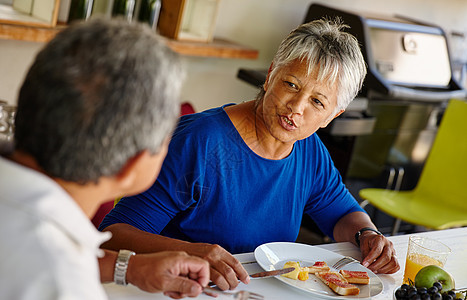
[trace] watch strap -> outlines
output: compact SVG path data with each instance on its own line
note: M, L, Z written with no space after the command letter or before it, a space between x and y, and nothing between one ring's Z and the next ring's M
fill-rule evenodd
M355 240L357 245L360 247L360 236L364 233L362 232L368 231L372 231L379 235L384 235L381 232L373 228L367 227L365 227L361 229L355 234Z
M135 252L128 250L120 250L117 257L115 265L114 274L114 282L119 285L127 285L126 279L126 275L130 258L131 258L131 256L135 255Z

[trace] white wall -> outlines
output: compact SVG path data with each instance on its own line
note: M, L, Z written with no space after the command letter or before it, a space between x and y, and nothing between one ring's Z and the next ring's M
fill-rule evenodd
M239 68L267 68L280 42L285 35L302 22L309 6L314 1L306 0L221 0L215 32L215 36L223 37L254 48L259 49L259 58L255 60L184 57L189 72L182 93L182 100L192 102L198 111L232 102L239 102L251 99L256 95L257 89L235 77ZM328 0L320 2L331 6L355 10L360 10L377 13L390 14L397 13L439 25L448 32L452 30L461 31L467 31L467 1L461 0ZM0 98L15 104L18 90L27 68L42 45L38 43L16 41L0 40Z
M31 64L36 54L44 44L40 43L11 40L4 40L0 39L0 100L5 100L12 104L16 104L16 101L18 90L27 70Z

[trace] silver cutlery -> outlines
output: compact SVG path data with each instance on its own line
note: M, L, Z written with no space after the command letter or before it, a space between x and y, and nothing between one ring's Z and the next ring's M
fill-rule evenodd
M252 278L266 278L280 275L288 273L294 271L295 269L294 267L290 267L290 268L281 269L270 271L265 271L249 275Z
M207 294L211 294L226 295L232 297L236 300L250 300L248 299L255 300L260 300L264 299L264 296L256 293L242 290L243 291L232 292L222 291L208 286L203 289L203 292Z
M339 269L349 264L354 263L360 263L359 261L349 256L345 256L336 262L332 267L334 269Z

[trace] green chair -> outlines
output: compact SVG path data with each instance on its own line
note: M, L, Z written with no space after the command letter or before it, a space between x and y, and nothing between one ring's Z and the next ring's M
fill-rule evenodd
M412 191L398 191L374 188L366 188L359 191L359 196L365 201L361 203L367 203L395 218L397 227L401 220L410 224L419 225L436 230L449 228L467 226L467 103L459 100L451 100L445 112L433 145L416 186ZM397 233L399 228L393 228L393 234Z

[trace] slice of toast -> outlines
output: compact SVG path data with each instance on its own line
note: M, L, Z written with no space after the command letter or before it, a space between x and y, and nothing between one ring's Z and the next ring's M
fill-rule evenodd
M340 273L333 271L326 271L315 273L315 275L319 278L336 293L343 296L354 295L358 295L360 291L358 287L354 285L347 282Z
M310 273L314 274L318 272L329 271L330 269L330 267L325 263L327 262L321 261L316 261L313 266L307 267L309 273Z
M344 270L340 270L340 274L347 280L347 282L355 284L369 284L370 279L367 272L363 271L354 271Z

